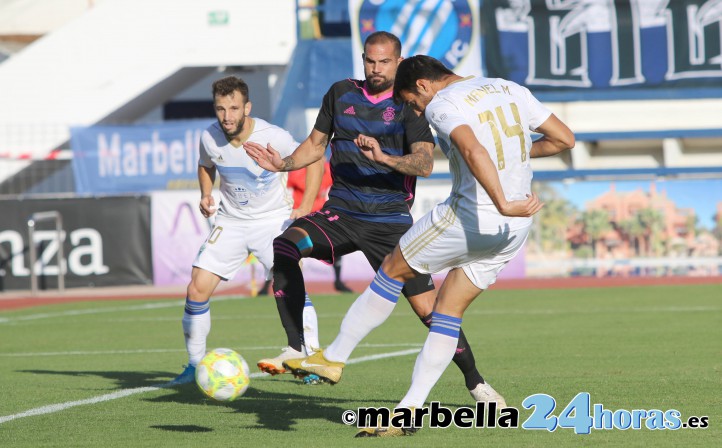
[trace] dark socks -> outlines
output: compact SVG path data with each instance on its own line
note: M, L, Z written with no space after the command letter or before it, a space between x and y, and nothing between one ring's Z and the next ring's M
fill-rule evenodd
M289 346L300 352L304 343L303 338L303 310L305 302L305 284L299 262L301 254L296 245L288 239L278 237L273 241L274 253L274 269L273 290L280 318L286 332Z
M334 260L333 267L335 276L334 287L336 291L343 292L354 292L342 281L340 276L342 263L341 262L342 258L338 257Z

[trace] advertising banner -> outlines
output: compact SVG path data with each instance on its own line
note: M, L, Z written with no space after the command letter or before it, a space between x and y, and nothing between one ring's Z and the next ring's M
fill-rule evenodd
M177 285L187 284L190 278L193 261L200 247L208 235L212 227L212 221L202 217L198 207L200 196L198 190L180 190L178 191L159 191L151 194L151 228L153 255L154 284L158 286ZM220 198L215 197L217 205Z
M589 92L617 92L639 98L669 97L669 93L655 93L658 88L672 88L674 97L695 95L679 88L719 88L722 84L722 15L717 0L593 0L587 1L535 0L495 1L463 0L349 0L354 72L356 78L363 79L362 52L364 39L374 31L388 31L400 37L403 57L420 54L432 55L461 76L476 75L505 78L530 87L535 91L564 92L571 99L590 99Z
M30 289L30 278L28 228L27 222L31 215L38 212L58 211L62 218L63 259L62 264L66 287L113 286L152 283L150 240L150 201L147 196L133 197L0 200L0 290ZM37 260L34 269L38 277L40 289L56 288L59 269L58 253L59 249L54 221L40 221L35 224L34 241L36 246Z
M156 125L108 126L76 127L71 130L72 161L76 184L76 193L97 194L116 194L146 192L155 190L196 188L197 184L198 144L202 131L212 122L208 120L190 120L177 122L168 122Z
M192 268L192 264L199 249L212 228L213 216L210 220L203 217L198 210L199 191L187 190L185 191L163 191L155 192L151 195L153 264L154 284L158 286L183 285L189 282ZM375 274L361 252L345 256L341 276L346 280L371 280ZM301 262L305 280L309 282L333 282L334 278L333 268L317 260L306 258ZM248 261L228 283L250 286L252 277L259 288L264 282L263 274L265 269L251 256ZM221 200L217 195L216 204Z
M624 1L604 0L582 1L519 0L505 2L481 1L481 16L484 30L484 72L491 77L501 77L539 89L602 89L718 86L722 85L721 29L722 19L718 1L700 0L632 0Z
M467 75L480 75L482 71L478 1L474 0L409 1L403 0L349 0L349 11L351 23L354 75L355 79L364 79L364 74L362 61L363 43L370 34L377 31L387 31L399 37L402 45L402 56L424 54L432 56L442 61L446 66L455 71Z

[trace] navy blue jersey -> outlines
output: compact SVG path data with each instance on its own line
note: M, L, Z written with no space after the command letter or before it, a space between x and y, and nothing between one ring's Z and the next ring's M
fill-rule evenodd
M325 95L314 128L331 137L331 156L330 163L333 182L325 208L340 209L359 219L392 223L412 223L410 211L415 191L416 177L404 175L387 166L368 160L353 141L360 133L377 139L383 151L389 155L400 156L410 153L410 145L417 142L435 143L428 124L423 116L417 116L411 108L394 102L391 93L381 98L374 98L368 95L363 87L363 81L347 79L334 84Z

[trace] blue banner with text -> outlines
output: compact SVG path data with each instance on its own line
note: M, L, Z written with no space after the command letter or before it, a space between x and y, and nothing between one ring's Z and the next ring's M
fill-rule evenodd
M147 192L157 190L197 188L198 141L203 130L210 124L208 119L164 123L155 125L100 126L76 127L71 130L71 144L73 152L73 166L77 193L108 194Z
M485 74L509 79L537 90L590 92L639 89L719 87L722 83L722 59L720 55L722 34L722 12L719 1L702 0L610 0L575 1L526 0L505 2L483 1L481 11L484 47ZM587 96L578 99L593 99Z

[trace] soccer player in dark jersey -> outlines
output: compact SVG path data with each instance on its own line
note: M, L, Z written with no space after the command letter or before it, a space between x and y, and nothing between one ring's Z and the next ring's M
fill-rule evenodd
M313 130L310 135L289 157L283 158L272 148L250 142L244 143L244 149L261 167L270 171L289 171L301 168L323 157L330 138L333 183L328 200L321 210L296 220L283 234L274 240L274 292L280 317L288 338L288 345L278 357L259 360L260 370L273 374L286 373L283 361L305 357L302 320L304 306L309 306L299 261L303 256L331 262L342 255L361 250L373 268L377 269L413 223L410 210L414 197L416 176L429 176L432 172L434 140L427 121L411 109L393 100L392 93L396 70L401 58L401 43L397 37L387 32L375 32L365 40L363 57L365 81L348 79L334 83L325 96ZM462 331L454 360L464 374L467 388L477 401L503 401L484 381L476 368L473 355ZM413 309L425 325L429 326L436 292L430 275L421 275L405 284L403 291ZM381 157L362 151L358 139L368 135L378 141L385 154ZM349 313L348 318L365 322L373 317Z

